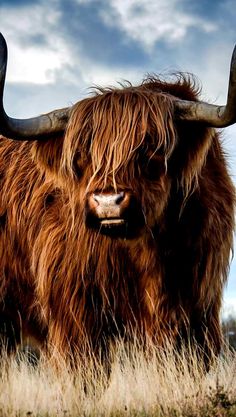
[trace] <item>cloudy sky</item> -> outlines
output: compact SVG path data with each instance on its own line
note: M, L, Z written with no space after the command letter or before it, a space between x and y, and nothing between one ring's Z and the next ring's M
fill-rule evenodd
M226 99L230 59L236 38L236 13L235 0L70 0L0 0L0 30L7 40L9 51L7 82L5 90L5 107L8 113L16 117L28 117L72 104L86 96L91 85L112 85L125 79L137 84L148 73L167 74L177 70L192 72L198 77L202 85L202 98L212 103L224 104ZM228 153L231 173L236 183L236 126L224 129L223 138L225 148ZM228 287L225 292L225 309L236 308L236 260L232 262Z

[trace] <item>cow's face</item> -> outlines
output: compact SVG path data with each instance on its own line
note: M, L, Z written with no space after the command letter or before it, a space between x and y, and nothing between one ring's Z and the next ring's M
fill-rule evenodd
M151 228L158 222L168 199L170 187L170 180L166 168L165 159L161 151L149 149L142 147L134 153L134 160L129 163L122 172L118 173L113 177L109 176L105 183L101 184L91 181L84 193L85 216L85 220L87 227L95 228L105 235L131 237L141 233L144 227Z
M140 234L144 228L150 229L159 221L167 202L170 189L170 178L168 172L168 161L176 143L172 120L172 110L170 102L164 95L147 100L141 93L131 89L131 91L108 92L91 99L78 103L71 120L64 143L67 157L65 164L70 161L78 186L78 193L84 212L84 220L87 227L95 229L101 233L113 236L123 236L127 238Z

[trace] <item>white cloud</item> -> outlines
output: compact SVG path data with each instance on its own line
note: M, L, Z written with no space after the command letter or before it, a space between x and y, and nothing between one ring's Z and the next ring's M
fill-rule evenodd
M14 8L1 8L1 30L6 38L9 52L8 64L7 81L12 82L27 82L41 84L53 82L55 78L55 70L62 68L65 63L70 62L70 51L64 41L58 35L58 31L53 29L57 28L57 24L60 14L54 3L50 5L45 5L27 6L18 8L16 13ZM30 35L38 37L42 36L47 40L47 44L39 47L35 44L29 45L28 42L25 46L22 40Z
M10 50L8 78L7 78L9 82L26 82L32 83L43 84L54 81L54 70L58 69L62 66L63 62L62 57L56 52L41 49L37 50L34 48L28 48L24 52L21 47L17 44L13 44Z
M198 60L196 58L194 65L195 65L194 70L203 83L204 90L207 94L207 98L212 100L219 104L225 104L227 98L228 84L230 69L230 63L231 57L233 50L233 43L225 41L223 38L221 41L216 41L214 47L208 48L204 48L202 55Z
M100 13L106 23L111 26L116 26L125 32L128 36L144 45L146 48L151 49L158 40L164 39L169 42L178 42L186 35L187 31L190 27L196 27L205 32L210 32L215 30L216 26L207 20L190 14L181 10L181 0L118 0L110 0L110 7Z
M117 66L116 68L110 68L104 65L100 65L96 64L95 66L91 66L91 63L85 60L84 59L82 72L83 76L83 80L88 87L95 85L102 86L116 86L118 82L122 82L123 80L127 80L134 84L141 81L143 75L143 71L141 70L130 69L122 67Z

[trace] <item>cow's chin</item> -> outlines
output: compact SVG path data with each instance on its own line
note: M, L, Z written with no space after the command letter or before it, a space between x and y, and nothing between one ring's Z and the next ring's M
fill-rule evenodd
M102 235L108 236L113 238L131 239L137 237L141 233L141 229L140 224L138 225L132 222L127 219L119 217L115 218L99 218L95 216L88 216L86 219L86 226L91 229Z
M100 219L100 223L103 228L108 228L119 227L125 225L125 220L121 218L103 218L105 219Z
M128 222L121 218L107 218L103 219L99 219L99 233L108 236L115 238L126 238L130 237L129 227Z

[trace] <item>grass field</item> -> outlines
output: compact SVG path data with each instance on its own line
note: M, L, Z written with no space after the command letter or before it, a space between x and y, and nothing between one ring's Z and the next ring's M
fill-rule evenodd
M66 366L62 359L59 360L57 368L45 358L41 358L39 365L35 368L14 359L3 359L1 364L0 379L0 417L23 416L53 417L58 416L68 417L107 416L121 417L128 416L176 417L180 416L193 417L236 417L236 355L228 350L214 363L208 373L204 372L198 357L189 349L184 349L177 357L170 348L160 351L154 351L147 356L136 347L128 354L122 343L114 349L111 371L108 379L103 367L84 364L78 370L73 372Z

